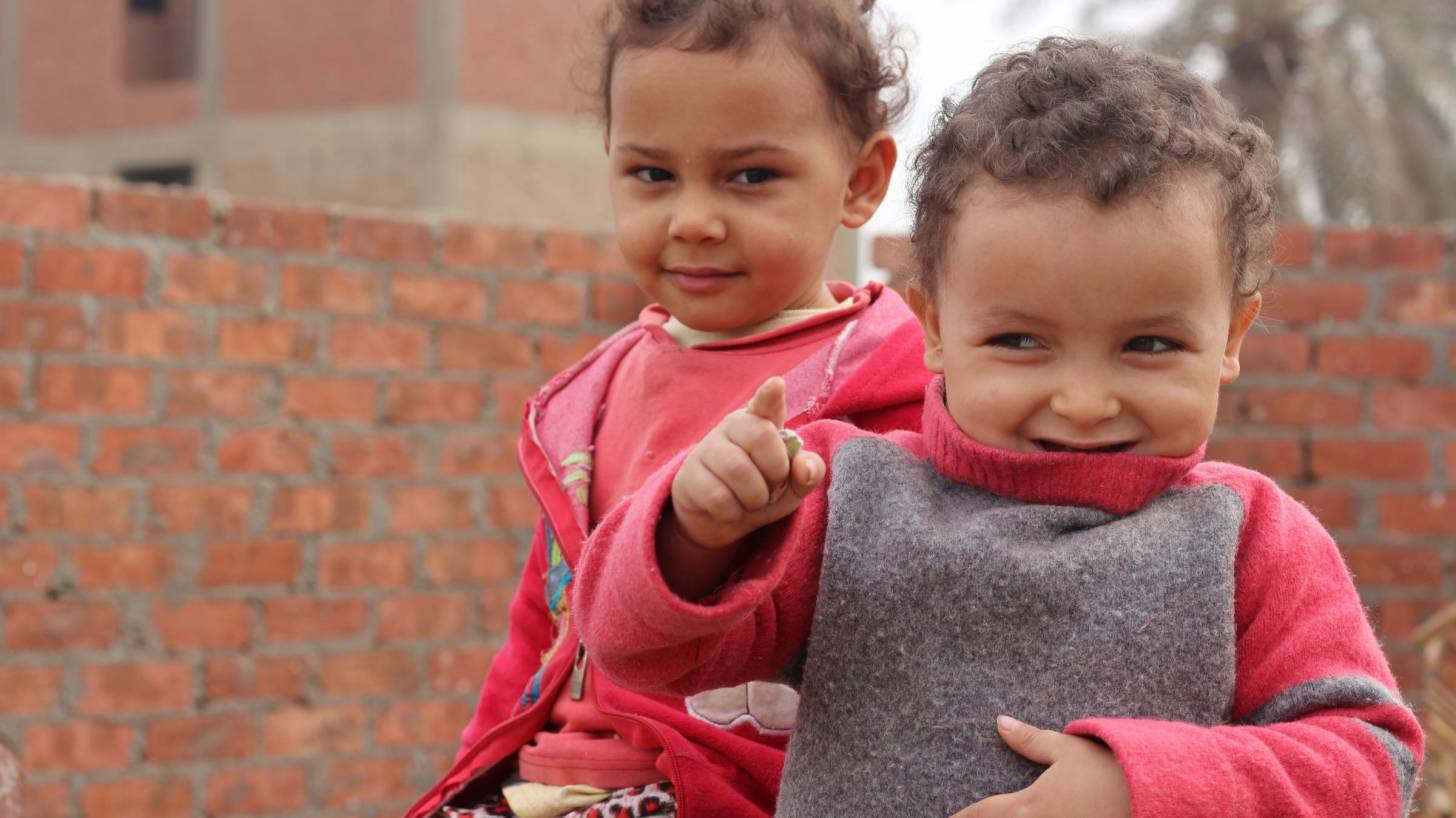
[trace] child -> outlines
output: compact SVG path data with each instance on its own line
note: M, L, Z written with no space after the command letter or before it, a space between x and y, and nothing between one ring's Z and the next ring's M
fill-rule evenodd
M803 451L782 443L783 385L775 379L604 521L589 542L576 588L578 625L604 672L632 687L676 694L747 679L799 679L803 698L778 801L778 816L877 815L950 816L1397 816L1408 809L1424 739L1400 697L1334 543L1310 514L1266 477L1236 466L1201 462L1222 386L1238 376L1240 343L1257 314L1272 241L1274 161L1267 136L1238 118L1212 88L1173 62L1091 41L1051 40L992 62L960 103L947 107L916 164L914 247L922 270L915 304L924 327L927 366L941 375L927 392L922 430L876 437L831 421L802 426Z
M542 516L511 612L508 639L494 660L453 768L411 809L410 816L583 815L767 816L772 809L797 696L787 687L759 683L688 700L627 692L595 672L577 633L567 594L583 539L599 519L662 463L698 440L771 374L785 371L790 426L832 416L877 431L918 426L926 383L920 331L906 304L890 289L823 281L828 253L838 227L859 227L873 214L887 190L897 151L886 129L902 106L903 71L892 48L869 30L870 1L830 0L619 0L608 22L602 89L617 241L642 290L655 302L639 319L547 384L527 406L520 447L522 469L542 505Z

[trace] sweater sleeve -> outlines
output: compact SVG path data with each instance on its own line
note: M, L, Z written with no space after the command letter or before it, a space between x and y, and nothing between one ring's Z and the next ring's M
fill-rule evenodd
M1222 479L1239 493L1247 510L1235 565L1236 673L1231 724L1212 727L1134 719L1084 719L1067 726L1067 733L1097 738L1113 749L1127 777L1135 818L1162 816L1404 816L1409 810L1424 746L1418 722L1398 694L1392 674L1364 614L1356 589L1330 536L1305 508L1264 478L1244 472Z
M683 695L755 680L777 680L793 666L807 639L817 591L831 472L791 517L760 530L749 544L746 561L723 588L698 601L684 600L667 587L657 563L655 537L659 520L669 504L672 480L686 458L686 452L651 476L630 499L619 504L596 528L586 546L575 586L573 604L582 637L599 668L620 685L644 691ZM851 426L823 421L799 429L807 447L826 455Z

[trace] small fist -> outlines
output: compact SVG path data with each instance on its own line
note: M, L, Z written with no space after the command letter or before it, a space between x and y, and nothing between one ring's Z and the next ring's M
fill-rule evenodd
M725 548L738 542L757 529L790 515L823 478L826 470L821 456L795 446L797 436L782 430L786 412L784 381L774 376L761 385L745 407L728 415L694 448L675 477L672 486L672 508L679 534L701 548Z

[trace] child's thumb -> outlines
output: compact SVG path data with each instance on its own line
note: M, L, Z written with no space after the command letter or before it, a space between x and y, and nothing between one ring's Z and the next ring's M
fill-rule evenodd
M795 455L790 465L789 493L797 496L802 499L812 492L822 481L826 471L825 464L821 456L813 451L804 450Z
M746 408L751 414L772 421L777 428L783 428L786 412L785 383L781 377L773 376L762 383L747 404Z

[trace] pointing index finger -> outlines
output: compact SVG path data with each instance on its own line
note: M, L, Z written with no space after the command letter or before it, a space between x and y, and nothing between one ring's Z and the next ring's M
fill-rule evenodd
M786 388L783 379L777 375L766 380L756 391L745 408L751 414L772 421L777 428L782 429L785 421L786 411Z

